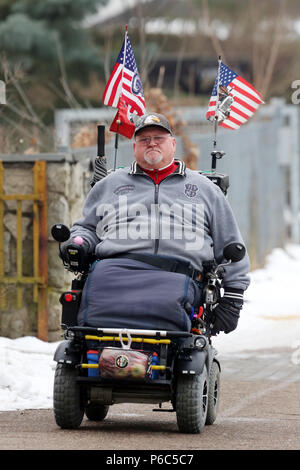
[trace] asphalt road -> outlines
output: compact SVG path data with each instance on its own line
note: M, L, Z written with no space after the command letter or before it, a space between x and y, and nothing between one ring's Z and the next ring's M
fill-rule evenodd
M300 362L293 356L293 350L262 350L253 352L219 357L222 367L220 405L218 417L213 425L205 427L202 433L197 435L180 434L177 429L175 412L152 412L153 405L121 404L112 406L105 421L100 423L91 422L85 418L79 430L62 430L56 425L52 410L32 410L0 412L0 450L106 450L111 458L117 458L121 450L132 451L132 455L138 455L138 451L151 450L156 457L160 451L168 451L180 455L207 450L300 450ZM136 460L136 466L133 461L131 467L141 466ZM189 464L182 459L182 464Z

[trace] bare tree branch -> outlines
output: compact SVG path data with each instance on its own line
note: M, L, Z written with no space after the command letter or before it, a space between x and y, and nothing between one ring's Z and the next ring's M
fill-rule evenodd
M147 57L146 38L146 25L145 16L143 11L142 2L138 1L136 4L136 8L138 20L138 27L140 40L141 50L141 59L140 70L141 80L145 88L146 87L148 80L149 75L155 64L157 60L167 41L168 37L166 34L163 39L160 43L160 46L154 55L152 57L149 53Z
M178 95L179 87L179 82L184 55L186 51L186 37L184 37L181 43L181 45L180 49L178 53L176 65L174 81L174 95L175 99Z
M14 65L13 70L12 68L9 64L7 60L5 52L1 53L0 64L3 72L4 80L6 84L7 85L11 83L12 77L16 80L20 80L20 79L24 78L24 72L20 63Z
M22 100L26 108L30 114L32 116L31 121L35 123L42 128L46 127L41 120L37 115L34 110L26 94L22 88L19 82L13 77L12 78L12 82L14 86Z
M139 35L140 39L141 53L141 63L140 67L141 71L141 79L142 83L146 83L147 77L148 77L148 73L146 65L146 40L145 25L145 21L143 13L143 10L141 2L137 2L136 7L137 15L139 20L138 23Z
M69 98L65 93L65 92L61 90L52 82L48 82L45 84L47 88L53 92L57 97L66 102L67 105L71 108L72 108L72 100L71 102Z
M202 6L203 16L208 28L209 36L212 42L212 44L217 56L221 56L223 61L226 62L225 54L219 40L215 30L212 24L210 16L210 12L208 2L207 0L202 0Z
M253 80L254 86L260 89L260 83L261 69L260 62L259 58L260 58L258 43L257 38L255 32L252 35L252 64ZM255 31L255 27L258 23L258 15L259 17L258 11L259 11L257 7L252 0L249 3L251 23L252 23L252 30Z
M282 39L283 23L284 16L286 4L286 0L280 0L277 19L274 32L273 39L269 55L269 59L266 66L264 78L262 83L261 92L263 96L266 94L270 85L275 66L277 60Z
M105 77L106 83L108 82L110 75L111 71L110 70L110 57L112 45L112 30L110 27L107 32L106 38L105 49L104 68Z
M81 106L75 98L70 89L68 82L63 53L60 40L59 39L58 34L56 34L55 37L56 46L58 61L61 73L61 78L60 80L62 85L70 104L70 107L79 108L81 108Z
M19 105L17 106L13 105L11 102L7 101L6 106L9 109L22 118L34 124L39 125L39 121L34 117L31 116L27 113L22 110ZM44 124L43 127L45 127Z
M32 137L32 133L27 131L26 132L26 128L20 124L18 124L14 121L6 116L7 115L2 115L1 117L3 121L7 122L9 125L16 129L23 135L31 139ZM46 152L48 151L48 147L45 146L42 142L42 141L37 138L37 143L40 148L43 148Z
M8 84L12 85L17 92L22 102L16 105L12 103L10 99L7 99L6 107L12 111L24 120L34 124L44 131L44 133L48 133L48 128L44 124L35 111L31 103L21 85L20 80L25 77L21 65L17 65L12 71L9 65L4 54L1 57L1 67L4 72L4 76L6 81L6 85Z

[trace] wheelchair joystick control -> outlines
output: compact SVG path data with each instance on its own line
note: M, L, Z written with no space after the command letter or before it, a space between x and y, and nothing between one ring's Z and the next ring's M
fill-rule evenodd
M77 245L81 246L83 244L83 240L81 236L76 236L74 239L74 243Z

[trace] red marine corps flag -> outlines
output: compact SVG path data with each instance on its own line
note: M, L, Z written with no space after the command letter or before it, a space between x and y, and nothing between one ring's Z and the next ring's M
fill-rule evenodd
M142 84L139 76L132 48L128 35L126 26L125 38L116 63L106 86L103 96L103 104L109 106L118 108L118 111L112 124L110 130L116 132L129 138L133 136L135 126L131 118L133 114L140 116L145 114L145 103Z
M110 131L122 134L124 136L129 138L129 140L133 136L135 128L134 123L130 119L128 108L128 105L127 105L123 95L121 95L118 105L118 111L109 129Z
M257 110L260 104L264 104L261 94L255 88L239 75L230 69L219 59L219 65L218 74L214 86L210 100L208 110L206 114L206 118L212 121L217 121L220 126L230 129L237 129L249 120Z

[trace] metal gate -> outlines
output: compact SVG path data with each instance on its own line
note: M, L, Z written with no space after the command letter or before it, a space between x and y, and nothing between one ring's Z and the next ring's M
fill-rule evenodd
M36 161L33 166L33 194L4 194L3 184L5 171L1 160L0 163L0 286L3 292L0 298L0 306L3 311L5 309L6 301L5 289L7 285L16 285L16 307L21 309L23 301L23 289L29 285L33 285L33 300L37 305L37 337L47 342L48 338L48 267L47 244L47 196L46 173L46 161ZM16 276L5 276L4 261L4 201L16 201ZM33 202L33 276L24 276L22 271L23 259L22 224L22 202L28 200Z

